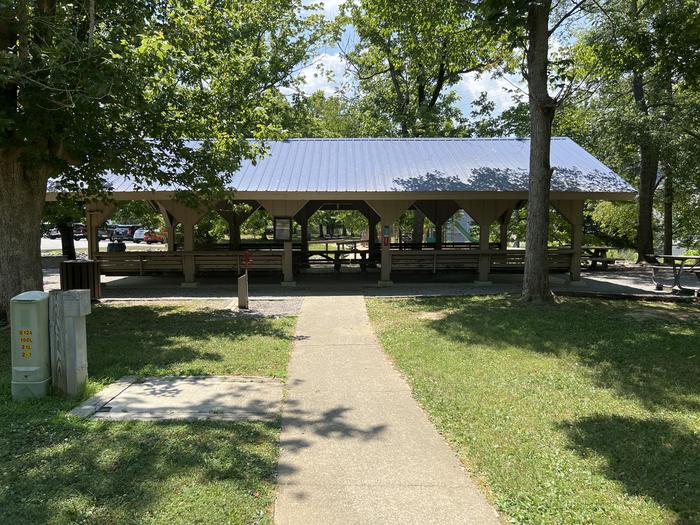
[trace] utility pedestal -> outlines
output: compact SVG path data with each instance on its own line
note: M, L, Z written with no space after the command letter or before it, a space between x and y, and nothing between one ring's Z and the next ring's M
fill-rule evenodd
M14 400L43 397L47 395L51 379L49 349L49 322L48 318L49 302L49 294L41 291L29 291L20 294L11 299L10 308L11 332L11 352L12 372L11 393Z
M74 397L80 394L87 379L87 350L85 317L91 312L90 295L90 290L84 290L54 291L50 292L50 301L51 373L55 389L66 396Z

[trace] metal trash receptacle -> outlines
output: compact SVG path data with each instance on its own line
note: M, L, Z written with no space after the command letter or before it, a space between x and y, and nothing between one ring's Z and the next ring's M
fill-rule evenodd
M99 261L95 260L74 260L72 261L63 261L60 265L60 278L61 290L90 289L90 297L93 302L101 298L101 287Z

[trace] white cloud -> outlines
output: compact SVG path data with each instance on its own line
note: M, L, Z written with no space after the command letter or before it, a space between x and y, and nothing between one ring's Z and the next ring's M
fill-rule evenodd
M308 95L320 90L327 95L331 95L337 93L349 80L346 70L346 62L340 54L322 53L313 58L313 61L298 72L297 77L301 80L299 88L303 93Z
M323 6L323 8L326 18L331 19L338 15L340 5L346 0L325 0L321 3Z
M526 86L524 80L518 76L507 75L504 77L496 77L486 74L480 76L475 73L464 74L460 82L455 86L455 90L461 98L461 102L462 110L466 113L470 112L472 102L480 96L481 92L487 92L489 100L494 101L496 113L500 113L505 110L513 106L515 102L513 97L518 93L526 92Z

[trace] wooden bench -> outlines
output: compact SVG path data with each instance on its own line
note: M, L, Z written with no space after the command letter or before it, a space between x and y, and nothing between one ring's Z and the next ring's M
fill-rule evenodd
M430 271L434 273L440 270L470 270L478 268L479 254L453 253L438 251L412 252L407 251L403 252L391 253L391 269L399 271Z

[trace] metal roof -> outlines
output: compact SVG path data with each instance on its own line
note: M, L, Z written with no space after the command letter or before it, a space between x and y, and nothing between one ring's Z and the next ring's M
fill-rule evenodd
M464 138L390 138L314 139L310 138L268 142L266 155L254 163L246 160L235 174L229 186L240 192L313 192L324 193L385 192L476 192L485 191L522 192L528 190L529 139L503 138L484 139ZM551 161L554 171L551 188L553 192L635 193L632 186L569 138L555 137L551 145ZM136 191L130 179L110 175L107 180L116 192ZM151 188L162 191L179 189L170 185Z

